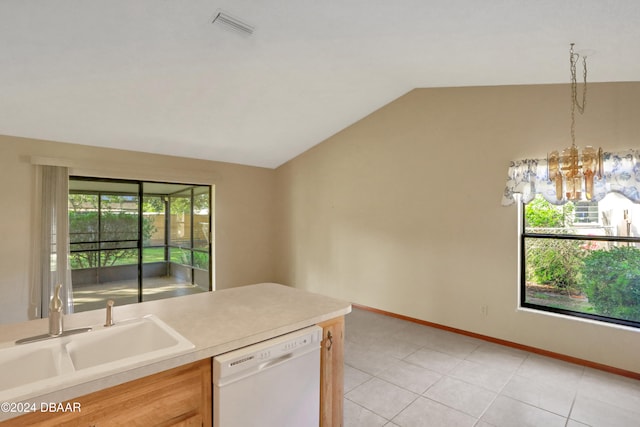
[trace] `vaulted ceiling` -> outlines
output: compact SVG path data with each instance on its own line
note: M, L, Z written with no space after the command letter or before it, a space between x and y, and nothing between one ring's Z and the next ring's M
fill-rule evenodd
M412 89L420 87L569 83L568 45L575 41L577 50L589 49L589 81L640 81L640 3L636 0L386 0L221 0L55 0L1 0L0 5L0 134L272 167L280 165ZM221 10L255 27L250 36L211 21Z

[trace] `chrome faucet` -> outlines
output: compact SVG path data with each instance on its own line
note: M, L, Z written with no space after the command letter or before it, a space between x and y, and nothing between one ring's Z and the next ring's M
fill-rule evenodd
M45 340L53 338L67 336L85 332L92 331L91 327L78 328L65 331L63 327L63 305L60 296L62 285L58 283L54 290L54 295L51 299L49 306L49 331L47 334L43 334L17 340L14 344L25 344L33 342Z
M113 318L113 308L114 304L115 304L113 300L109 300L107 301L106 310L106 322L104 326L107 327L113 326L115 324Z
M54 295L51 299L49 307L49 336L55 337L59 336L63 334L63 311L62 302L60 296L60 292L63 284L59 284L55 286Z

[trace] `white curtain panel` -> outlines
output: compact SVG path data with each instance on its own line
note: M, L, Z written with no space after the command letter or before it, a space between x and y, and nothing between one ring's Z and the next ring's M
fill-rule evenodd
M69 262L69 232L68 209L68 168L55 166L35 165L35 181L32 247L32 273L30 318L48 317L48 307L56 285L62 284L61 296L65 314L73 313L73 299L70 267Z

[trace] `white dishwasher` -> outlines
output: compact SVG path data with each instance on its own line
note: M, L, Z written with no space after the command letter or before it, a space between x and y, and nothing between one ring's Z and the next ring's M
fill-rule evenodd
M213 413L214 427L317 427L319 423L320 377L320 345L322 338L322 328L313 326L214 357L213 368Z

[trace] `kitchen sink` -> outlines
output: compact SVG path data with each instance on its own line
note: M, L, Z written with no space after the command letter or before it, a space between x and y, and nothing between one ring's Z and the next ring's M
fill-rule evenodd
M0 390L9 389L26 384L54 377L71 372L73 368L62 347L60 342L48 342L12 347L0 350Z
M18 345L0 345L0 401L13 401L36 391L41 394L47 390L53 390L94 379L182 354L193 348L193 344L154 315L123 321L109 327L95 326L92 331Z
M71 340L66 345L66 349L76 370L81 370L111 363L133 362L159 356L172 354L177 350L194 348L192 344L159 319L153 316L148 316L140 319L136 319L119 323L111 327L101 329Z

